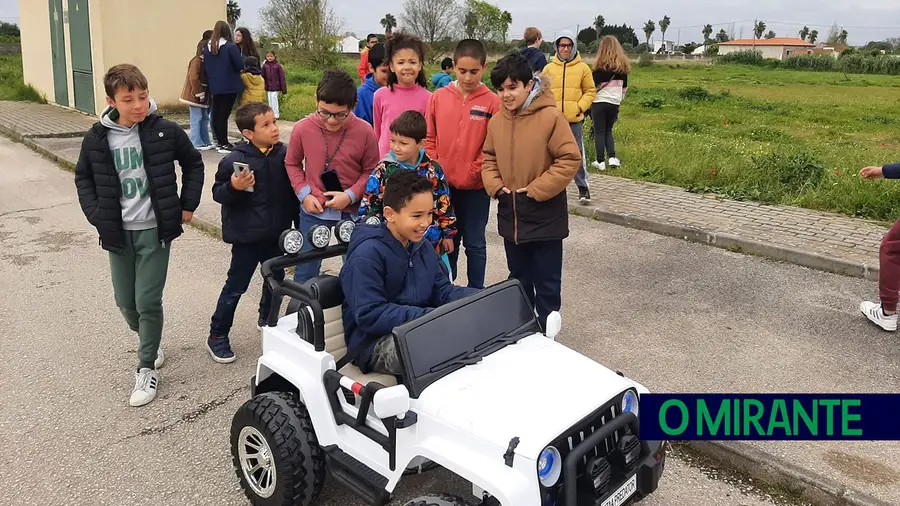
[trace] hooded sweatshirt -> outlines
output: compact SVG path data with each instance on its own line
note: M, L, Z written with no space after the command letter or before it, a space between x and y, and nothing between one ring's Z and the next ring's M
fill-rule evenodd
M531 65L533 72L541 73L547 64L546 56L538 48L532 47L527 47L521 50L521 54L528 60Z
M328 157L332 158L329 167L336 171L341 184L347 194L351 199L351 204L344 211L353 214L357 213L359 200L363 194L370 174L379 160L377 142L372 127L351 113L344 123L344 127L340 131L331 132L326 129L323 121L317 113L313 113L294 125L288 145L288 153L285 161L292 186L301 203L310 194L314 195L322 205L324 210L317 217L327 220L341 220L341 211L325 207L326 199L321 178Z
M552 91L557 103L557 107L563 112L570 123L577 123L583 121L585 112L589 110L596 94L596 90L591 69L582 59L576 48L572 48L572 53L568 60L562 61L559 55L559 41L565 38L572 42L576 39L565 33L554 42L556 53L544 69L544 73L550 77Z
M374 225L360 224L354 230L339 277L345 298L343 305L343 326L348 349L353 349L367 341L367 348L357 359L357 364L364 373L371 372L369 365L374 345L378 338L391 334L394 328L423 315L435 308L474 293L477 289L454 286L440 265L441 261L429 241L412 242L406 247L392 235L386 224Z
M426 140L426 151L431 158L439 162L451 188L467 190L484 188L481 175L483 159L482 150L490 119L500 110L500 99L488 87L482 84L472 93L464 98L458 87L458 81L435 92L429 101L426 116L428 126Z
M250 102L266 102L266 96L265 83L261 70L257 67L248 67L241 73L241 77L244 87L239 103L240 106Z
M144 159L139 130L140 126L136 123L130 127L119 125L116 121L119 117L119 111L108 106L101 115L101 124L108 129L107 137L110 150L121 185L120 201L124 230L145 230L155 228L157 223L149 191L149 185L144 163ZM151 99L148 115L157 111L157 104Z
M396 84L392 88L388 86L378 90L374 95L373 106L373 123L378 141L379 157L385 156L390 150L390 124L402 113L411 110L418 111L425 116L431 93L426 88L416 85L409 87L402 87Z
M498 198L498 229L501 236L518 244L535 241L564 239L568 234L568 214L565 190L579 169L581 159L579 147L564 116L558 111L552 94L546 89L545 78L536 76L533 90L521 108L514 114L504 108L490 122L484 148L483 181L488 194ZM503 187L507 188L513 193L500 192ZM520 189L527 189L525 193L516 193Z
M357 95L357 104L353 111L356 116L374 126L373 113L374 94L381 87L375 82L373 74L369 73L366 76L362 85L358 88Z

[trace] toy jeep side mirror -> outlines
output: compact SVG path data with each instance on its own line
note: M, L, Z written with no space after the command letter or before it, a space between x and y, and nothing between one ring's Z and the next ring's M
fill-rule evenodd
M561 329L562 322L560 313L557 311L553 311L548 315L545 332L545 335L553 341L559 333Z
M380 419L395 417L402 417L410 408L410 398L409 393L405 385L398 385L380 389L374 394L373 403L375 415Z

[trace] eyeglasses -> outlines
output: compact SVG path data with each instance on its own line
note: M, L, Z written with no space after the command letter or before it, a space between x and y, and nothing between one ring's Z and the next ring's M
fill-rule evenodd
M347 119L350 113L349 111L346 111L335 113L319 109L317 113L324 121L332 117L336 119L341 121Z
M571 44L560 44L557 46L561 49L566 49L571 48L575 45Z

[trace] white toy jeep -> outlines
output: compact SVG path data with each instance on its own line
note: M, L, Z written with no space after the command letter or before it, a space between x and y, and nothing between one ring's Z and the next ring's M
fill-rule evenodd
M657 489L666 459L664 442L639 440L639 396L648 389L553 340L560 330L559 313L551 315L544 335L519 282L507 280L395 328L393 333L406 373L401 377L363 373L348 360L359 352L346 349L341 318L343 297L339 280L333 276L319 276L302 285L289 280L277 281L272 274L310 260L345 254L354 223L346 220L334 228L339 244L329 246L331 231L325 226L311 230L308 238L316 249L298 254L304 239L296 229L282 234L283 256L265 262L261 268L267 288L273 291L273 309L262 332L262 354L251 382L251 398L235 413L231 430L231 446L236 475L253 505L312 505L322 489L327 472L369 504L386 505L402 476L426 463L449 470L472 484L474 500L442 495L421 497L406 504L420 506L617 506L634 503ZM285 315L278 317L284 296L290 298Z

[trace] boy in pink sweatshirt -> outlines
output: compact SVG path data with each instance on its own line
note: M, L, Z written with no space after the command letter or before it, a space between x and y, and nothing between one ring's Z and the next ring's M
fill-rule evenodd
M426 116L429 131L426 140L426 154L439 163L443 169L450 188L451 204L456 212L457 233L454 237L454 247L449 256L452 278L456 280L460 244L464 244L466 251L468 287L484 289L486 265L486 240L485 233L490 211L490 197L484 189L482 178L483 147L489 120L500 108L499 97L481 82L486 62L486 50L479 40L467 39L459 42L454 53L454 70L458 80L434 92L429 101Z
M431 94L426 88L427 83L423 65L425 46L420 38L402 33L395 34L387 43L386 49L391 71L388 78L388 85L375 92L373 103L373 125L378 141L379 157L384 157L390 150L390 126L397 117L404 112L412 110L425 115Z
M316 90L317 110L296 124L292 132L285 162L293 190L301 203L299 228L306 238L310 228L319 224L332 226L342 219L355 219L369 176L380 159L374 132L369 124L355 116L352 111L356 104L357 92L353 78L343 70L326 71ZM296 267L294 281L301 283L319 275L321 261L307 263ZM326 191L322 174L333 171L340 183L342 191ZM307 240L302 247L304 251L312 249Z

